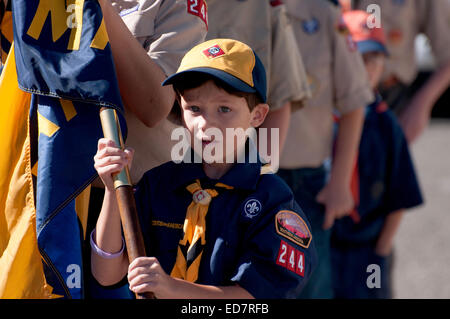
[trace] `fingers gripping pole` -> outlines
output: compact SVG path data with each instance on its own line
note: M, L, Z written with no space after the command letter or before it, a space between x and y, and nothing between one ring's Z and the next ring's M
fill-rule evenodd
M121 172L113 176L119 210L129 260L130 264L136 258L146 256L145 248L136 208L130 175L128 167L125 167ZM116 145L123 149L124 145L117 114L115 110L110 108L101 108L100 112L100 116L103 132L105 137L114 141ZM154 298L153 293L137 294L135 297L139 299Z

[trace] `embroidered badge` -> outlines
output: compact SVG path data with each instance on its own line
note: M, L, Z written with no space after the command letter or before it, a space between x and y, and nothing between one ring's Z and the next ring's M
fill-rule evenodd
M304 253L296 249L287 243L281 240L280 246L277 257L276 264L285 268L303 277L304 277L305 267L305 258Z
M254 199L249 199L244 205L244 213L246 217L251 218L255 217L256 216L260 213L262 209L262 205L261 204L258 200Z
M309 247L312 237L311 233L307 225L303 219L297 214L291 211L283 210L278 212L275 218L275 225L277 233L282 236L288 239L298 245L305 248Z
M303 21L302 25L303 29L304 32L308 34L312 34L316 33L319 29L320 28L320 24L317 18L311 18L313 19Z
M207 5L205 1L206 0L187 0L187 12L191 14L199 17L205 24L207 29L208 29L208 22Z
M216 58L225 54L225 52L218 46L220 45L215 45L203 51L203 54L209 58L212 59L212 58Z

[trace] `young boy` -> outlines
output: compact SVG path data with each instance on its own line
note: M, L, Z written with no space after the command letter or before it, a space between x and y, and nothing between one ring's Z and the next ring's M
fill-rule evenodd
M183 59L177 73L169 77L163 84L173 84L178 97L183 124L188 131L192 148L186 154L186 160L178 164L169 162L147 172L138 184L135 196L147 252L151 257L138 258L129 265L123 245L120 220L111 175L131 163L132 151L118 149L109 141L101 139L95 161L95 166L105 186L104 202L95 230L92 234L92 272L101 285L112 285L128 274L130 289L136 293L151 291L159 298L295 298L309 279L316 262L315 250L308 222L289 189L275 174L265 174L260 160L253 161L247 151L255 151L255 146L248 139L242 143L236 143L236 138L227 138L226 129L249 129L258 127L267 115L265 70L259 59L250 47L238 41L226 39L215 39L200 44L187 53ZM202 162L189 163L191 158L200 156L211 146L224 155L213 163L204 158ZM240 163L235 161L244 153L245 161ZM222 134L212 135L210 128ZM194 145L201 145L199 152Z
M422 204L422 198L404 134L393 114L378 94L376 101L367 107L364 126L359 150L358 165L355 171L356 207L350 217L345 217L335 223L332 236L332 254L334 289L336 298L391 298L389 274L388 266L391 261L390 256L394 236L399 226L404 210ZM387 52L382 28L369 28L367 24L368 14L363 11L350 11L344 14L344 19L359 50L362 54L371 85L374 90L378 85L382 75L384 62ZM373 269L368 270L368 265L379 265L381 279L376 288L370 288L367 281ZM369 281L375 285L376 281Z

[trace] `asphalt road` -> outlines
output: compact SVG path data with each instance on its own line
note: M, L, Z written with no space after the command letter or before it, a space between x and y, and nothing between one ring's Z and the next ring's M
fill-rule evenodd
M398 232L395 243L395 260L393 272L393 290L394 298L417 298L421 299L436 298L450 298L450 120L433 120L430 126L417 142L410 147L425 199L425 204L417 209L409 210L405 216Z

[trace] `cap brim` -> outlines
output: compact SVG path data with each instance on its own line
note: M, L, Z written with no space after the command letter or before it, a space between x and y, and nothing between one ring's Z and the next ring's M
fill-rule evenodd
M195 68L179 72L174 74L170 76L164 81L162 83L163 86L173 84L182 79L185 74L192 73L201 73L210 75L219 80L225 83L236 90L241 92L252 93L257 93L256 89L253 88L249 85L243 81L228 73L224 71L212 68L203 67L201 68Z
M374 52L381 52L385 54L387 56L389 56L389 54L386 47L381 43L377 41L371 40L367 40L363 41L360 41L356 43L359 51L363 54L365 53Z

